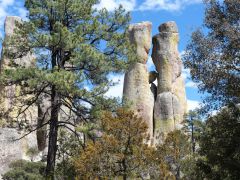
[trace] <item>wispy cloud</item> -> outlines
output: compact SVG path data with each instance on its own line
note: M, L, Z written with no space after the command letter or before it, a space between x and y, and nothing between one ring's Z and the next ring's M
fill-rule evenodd
M195 4L200 3L203 1L201 0L145 0L145 2L144 2L139 6L139 10L143 10L141 11L148 10L161 10L174 11L178 11L191 4Z
M112 75L108 78L114 83L116 83L116 85L111 87L110 88L106 94L105 95L109 97L118 97L122 98L123 89L124 79L124 75Z
M185 85L186 87L193 88L198 88L198 84L193 82L194 81L188 81Z
M95 7L98 9L106 8L107 10L112 11L116 8L120 6L121 4L127 11L131 11L135 9L137 2L136 4L136 0L100 0L100 3Z
M198 101L192 100L187 100L187 109L188 111L193 110L200 107L201 105L202 104Z
M5 6L13 5L15 0L0 0L1 7L7 7Z
M98 9L105 8L110 11L112 11L116 8L121 4L127 11L137 11L156 10L177 11L178 11L191 4L195 4L200 3L203 1L201 0L145 0L142 2L139 0L100 0L100 3L95 7Z

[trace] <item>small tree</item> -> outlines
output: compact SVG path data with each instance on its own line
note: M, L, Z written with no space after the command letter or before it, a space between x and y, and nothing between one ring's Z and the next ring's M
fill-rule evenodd
M189 139L189 136L186 135L181 132L181 130L174 130L168 134L163 144L158 146L157 148L159 153L161 153L161 156L164 157L165 161L169 166L172 174L177 180L181 179L181 171L182 173L181 167L182 163L185 158L191 154Z
M88 142L85 149L74 160L75 167L78 174L78 179L98 178L100 179L121 177L125 180L128 178L142 178L150 175L154 179L161 179L168 175L167 167L163 160L163 157L158 155L154 147L150 147L146 144L144 142L148 136L147 133L147 127L141 118L139 118L132 112L130 112L124 109L119 109L114 115L110 112L105 112L102 117L101 122L102 135L96 142L92 141Z
M187 133L190 133L191 143L191 147L193 155L196 151L196 149L197 141L198 141L203 130L203 123L200 119L199 112L195 111L189 111L187 115L186 115L183 124L184 122L184 126L183 130Z
M3 180L27 180L40 180L44 179L44 167L45 167L44 163L40 162L31 162L23 160L18 160L16 161L11 163L10 166L10 170L2 176Z
M33 162L35 157L37 156L39 152L37 148L36 147L32 147L28 149L26 155L28 155L29 156L31 161Z

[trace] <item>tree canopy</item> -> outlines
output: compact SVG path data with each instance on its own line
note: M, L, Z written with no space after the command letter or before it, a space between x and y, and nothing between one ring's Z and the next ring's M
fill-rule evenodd
M202 176L209 179L239 179L240 157L240 121L239 123L240 117L240 112L239 107L233 106L228 107L230 108L224 108L220 113L215 116L209 118L206 122L205 127L199 142L200 149L199 154L203 157L197 161L198 171L199 174L202 173Z
M239 103L240 101L240 50L240 26L239 22L240 4L240 0L226 0L222 1L214 0L207 0L206 2L205 21L204 19L203 29L199 29L192 33L191 40L186 49L186 53L184 58L185 62L185 67L190 69L191 75L194 82L198 83L198 87L201 92L205 92L209 95L204 102L208 110L209 109L216 109L232 102Z

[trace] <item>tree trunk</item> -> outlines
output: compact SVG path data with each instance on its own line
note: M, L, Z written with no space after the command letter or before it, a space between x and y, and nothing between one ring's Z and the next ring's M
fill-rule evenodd
M196 152L195 151L195 143L194 134L194 130L193 121L192 124L191 128L193 129L191 129L192 133L191 137L192 135L192 153Z
M127 168L125 158L122 163L123 167L123 180L127 180Z
M51 110L50 125L49 137L48 150L47 160L46 173L46 177L49 179L53 180L54 178L54 173L56 156L57 146L58 128L58 116L60 104L59 99L59 97L56 91L55 86L53 86L52 89L52 93L51 98L52 106Z

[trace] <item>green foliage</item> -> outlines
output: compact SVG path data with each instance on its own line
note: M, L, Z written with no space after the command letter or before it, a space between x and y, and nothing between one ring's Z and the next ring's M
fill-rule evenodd
M198 160L197 165L201 171L204 176L209 179L239 179L240 173L239 174L240 162L240 117L240 111L238 107L233 106L228 108L224 108L220 113L215 116L209 118L206 122L206 126L202 136L200 140L200 154L202 158Z
M76 178L76 174L74 166L71 160L67 159L63 159L60 163L57 164L55 172L55 178L58 180L69 180L74 179L75 176Z
M43 163L39 162L30 162L23 160L18 160L12 163L11 163L10 167L11 169L6 173L2 176L3 180L41 180L45 178L43 177L45 165Z
M185 67L190 69L191 75L194 82L198 83L198 87L201 92L209 93L209 96L205 99L204 103L206 106L206 110L218 109L227 104L232 102L236 103L240 103L240 80L239 76L240 72L240 58L239 54L240 44L239 38L240 34L239 16L240 12L240 0L226 0L222 1L218 0L206 0L206 6L204 26L205 29L201 30L201 29L195 31L192 35L191 40L186 49L186 53L184 58Z
M169 133L163 143L157 147L158 152L161 154L160 156L164 157L165 161L168 165L170 170L175 178L175 179L179 179L181 178L182 164L186 157L187 158L191 153L190 146L189 137L181 132L181 130L176 130Z
M190 135L191 143L192 154L196 152L196 147L198 144L199 139L202 132L203 132L204 124L201 120L199 114L200 113L196 110L194 111L189 111L185 116L183 123L184 126L182 130L186 133Z
M38 153L39 152L37 148L36 147L32 147L28 149L26 154L29 156L30 156L32 162L34 159L34 158Z

